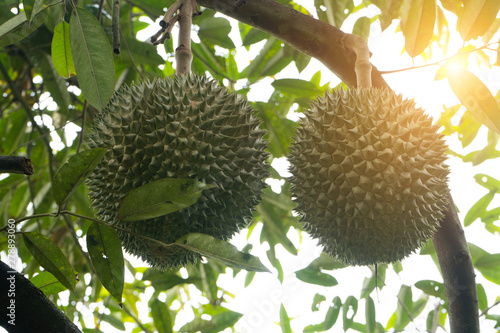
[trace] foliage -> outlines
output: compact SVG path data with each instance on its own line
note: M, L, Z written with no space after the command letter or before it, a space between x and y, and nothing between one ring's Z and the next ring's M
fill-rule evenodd
M119 256L116 232L96 219L82 181L103 155L101 151L87 149L84 138L88 134L93 116L101 110L118 87L141 79L168 76L174 73L174 48L171 40L156 48L136 36L146 27L145 18L156 20L174 0L122 0L119 15L121 54L112 54L112 1L76 0L24 0L22 8L17 0L4 0L0 6L0 155L27 155L36 167L34 176L2 175L0 181L0 213L3 221L16 218L19 235L17 244L24 274L55 302L62 300L60 308L86 332L94 332L94 323L99 329L135 332L218 332L232 327L245 318L244 314L231 310L232 295L220 281L232 271L234 280L245 278L244 287L256 289L259 275L285 283L319 286L304 301L305 311L318 315L304 325L295 326L296 315L307 317L307 313L292 313L283 296L276 302L281 331L322 332L333 328L366 332L400 331L416 325L433 332L446 324L446 302L443 283L432 280L415 281L413 285L402 285L395 296L390 318L382 321L373 292L384 289L386 276L405 273L402 263L366 268L348 268L323 254L312 258L289 274L282 263L289 254L299 258L302 250L300 227L293 212L286 179L271 167L271 182L280 188L268 189L255 214L255 221L249 228L248 237L260 237L260 244L267 243L267 260L278 276L250 271L268 271L256 255L264 253L250 245L239 251L232 245L193 234L177 242L207 257L204 261L177 271L160 272L131 263L132 258ZM437 48L448 57L436 64L436 80L446 78L461 104L443 107L439 121L447 138L458 138L464 149L471 145L478 149L467 153L459 149L449 153L474 166L499 158L498 142L500 137L500 93L473 73L479 67L498 74L500 63L499 0L466 1L458 0L315 0L312 12L291 0L278 0L283 4L346 31L346 26L369 41L382 31L398 26L404 37L406 53L425 65L430 65ZM247 95L263 121L269 143L270 162L281 161L293 136L295 123L288 115L302 112L317 95L322 95L330 84L321 79L324 69L306 79L301 75L311 62L310 58L269 35L242 23L235 22L202 7L203 15L194 18L193 71L207 73L241 95ZM466 213L464 221L466 229L479 219L483 224L482 231L499 236L500 206L495 207L500 191L500 177L477 172L475 192L483 189L487 191ZM500 286L500 253L491 254L474 244L469 244L475 268L489 282ZM366 274L359 296L331 296L323 286L338 288L350 282L337 277L349 270ZM478 284L479 305L485 321L500 327L500 316L488 313L500 296L488 290L486 284ZM179 203L161 209L168 211L192 204L204 184L197 184L189 194L175 189L184 187L169 184ZM270 80L273 91L268 96L254 96L256 86ZM450 49L448 41L461 36L463 47ZM420 254L437 258L430 243ZM141 214L144 209L130 205L128 215ZM93 313L94 319L89 321L81 311L82 307ZM0 251L7 248L6 238L0 236ZM139 307L148 307L152 310L145 316ZM251 61L242 60L249 51ZM487 132L485 145L480 134Z

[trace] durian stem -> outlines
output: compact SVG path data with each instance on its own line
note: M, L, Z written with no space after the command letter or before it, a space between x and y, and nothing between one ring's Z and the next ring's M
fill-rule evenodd
M369 60L370 58L370 52L367 44L363 38L359 36L351 34L345 34L342 38L342 43L344 48L355 53L356 56L355 69L357 81L357 88L372 88L371 76L372 66Z
M181 6L179 10L179 36L178 45L175 51L176 67L176 75L188 75L191 71L191 64L193 56L191 50L191 32L193 9L193 5L197 5L191 0L177 0L182 2Z

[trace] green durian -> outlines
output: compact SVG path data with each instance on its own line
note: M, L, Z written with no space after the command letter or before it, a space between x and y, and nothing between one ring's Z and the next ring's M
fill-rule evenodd
M103 147L108 149L104 157L87 181L93 206L99 218L137 234L152 238L168 244L189 233L204 233L220 239L226 240L251 222L253 210L260 200L267 175L267 144L263 139L264 131L259 128L261 122L245 99L238 96L204 76L191 75L149 80L121 88L114 96L95 122L89 144L92 148ZM203 191L198 201L192 206L164 216L136 222L125 222L117 219L118 210L122 201L131 190L153 181L165 178L190 178L209 184L213 188ZM117 231L126 251L141 258L154 267L162 269L176 268L196 261L200 255L176 246L166 247L122 231Z
M290 151L291 192L305 229L323 246L325 252L349 265L366 265L378 263L389 263L401 260L423 245L435 232L447 206L447 177L449 172L445 160L446 146L438 127L414 102L386 89L363 89L335 90L316 100L302 119Z

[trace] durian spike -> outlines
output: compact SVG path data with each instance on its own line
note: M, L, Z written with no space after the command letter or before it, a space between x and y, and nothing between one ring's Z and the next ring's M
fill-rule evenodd
M372 88L371 78L371 74L372 66L369 60L370 56L370 52L367 44L363 38L357 35L351 34L345 34L342 39L342 43L345 49L352 51L356 54L355 70L357 79L357 88Z

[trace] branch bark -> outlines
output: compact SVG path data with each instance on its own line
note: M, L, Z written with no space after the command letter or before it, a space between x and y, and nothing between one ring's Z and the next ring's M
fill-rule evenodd
M30 159L25 157L17 156L5 156L1 155L0 158L0 173L12 173L30 175L34 174L34 167Z
M319 60L345 83L352 88L357 86L356 76L354 68L355 60L355 55L348 52L342 47L342 38L345 34L340 30L330 25L298 12L272 0L249 0L236 2L232 0L198 0L198 4L222 13L239 21L266 32L302 52ZM479 332L478 305L474 268L463 230L450 194L450 203L446 215L434 237L434 243L440 264L448 301L448 309L452 333L467 332ZM373 66L372 75L372 87L389 87L377 69Z
M23 275L12 269L6 264L0 261L0 291L2 291L0 298L0 309L2 309L0 317L0 326L10 333L52 332L56 333L81 333L77 326L71 322L65 314L60 310L37 288L27 279Z

